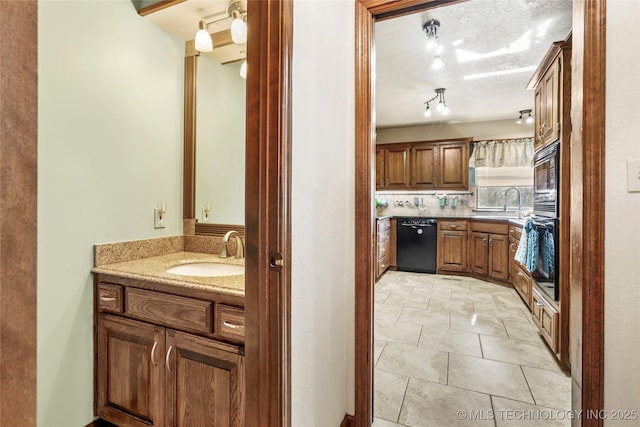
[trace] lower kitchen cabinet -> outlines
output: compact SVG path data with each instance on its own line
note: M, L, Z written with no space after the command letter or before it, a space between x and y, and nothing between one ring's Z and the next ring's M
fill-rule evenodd
M471 272L483 276L505 281L509 279L509 258L508 235L508 225L504 224L477 222L472 222L471 247L470 255L472 260L471 268Z
M543 296L543 292L539 291L535 286L532 289L532 319L537 326L541 335L554 353L558 353L558 333L559 313L557 309Z
M467 221L438 221L438 228L437 266L438 272L466 272L468 263L468 248L467 244L468 238L468 234L467 229L468 225Z
M391 265L391 261L394 257L392 252L394 251L395 245L392 245L391 231L391 218L387 217L388 218L377 219L377 266L376 279L380 277Z
M533 279L524 266L515 261L515 255L520 241L521 233L521 229L510 225L509 230L509 279L513 286L527 306L527 307L531 308L531 298Z

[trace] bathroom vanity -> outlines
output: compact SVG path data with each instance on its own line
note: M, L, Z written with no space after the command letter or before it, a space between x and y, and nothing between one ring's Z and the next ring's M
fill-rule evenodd
M240 426L244 424L244 273L217 277L184 276L168 273L167 269L179 265L200 262L242 265L244 260L229 259L223 260L214 255L182 252L94 267L95 411L97 416L119 426L178 426L201 425Z

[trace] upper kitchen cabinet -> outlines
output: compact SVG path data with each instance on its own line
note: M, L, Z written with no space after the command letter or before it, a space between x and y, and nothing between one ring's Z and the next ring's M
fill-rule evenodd
M472 138L440 141L424 141L401 144L385 144L376 146L376 190L435 190L439 189L454 190L468 190L468 184L469 144Z
M534 147L536 151L564 138L563 135L569 134L571 125L570 118L571 92L571 34L566 40L553 43L529 82L527 89L535 89L535 138Z

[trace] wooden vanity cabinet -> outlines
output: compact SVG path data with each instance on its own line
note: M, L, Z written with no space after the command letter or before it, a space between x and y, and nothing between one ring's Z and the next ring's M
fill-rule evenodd
M467 244L468 240L468 221L446 220L439 220L438 225L437 269L438 272L466 272L468 268L468 248Z
M508 225L501 223L480 222L474 221L472 225L471 243L470 256L472 260L471 268L471 272L481 276L485 276L503 281L507 281L509 277L508 238Z
M95 410L98 417L122 427L163 426L184 427L197 425L242 426L244 410L244 309L230 304L235 301L234 297L212 295L208 298L202 291L197 297L174 294L136 287L154 288L155 284L108 276L96 275L96 299ZM141 293L149 300L146 304L135 298ZM113 295L119 296L123 301L112 301ZM214 322L215 316L220 316L220 322Z

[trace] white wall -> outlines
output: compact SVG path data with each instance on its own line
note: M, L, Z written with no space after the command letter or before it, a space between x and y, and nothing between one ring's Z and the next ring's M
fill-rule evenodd
M339 426L346 412L354 413L354 214L355 161L354 154L354 4L353 0L331 1L300 0L295 2L294 17L293 78L292 233L292 425L310 427Z
M626 193L626 159L640 160L640 106L637 101L640 97L640 29L637 24L640 20L640 2L633 0L608 0L607 4L606 137L605 255L605 406L607 410L631 409L640 410L640 360L637 356L640 351L640 282L640 217L640 193ZM638 425L638 421L615 422L608 419L604 425Z
M213 59L201 54L198 58L197 77L196 170L196 216L201 222L203 215L202 208L205 202L210 202L212 210L208 222L228 224L244 224L245 216L245 146L246 86L245 81L239 74L242 61L223 66Z
M533 125L522 124L518 125L514 116L514 119L477 122L455 123L444 123L419 126L412 126L393 128L380 128L376 130L376 144L428 140L462 138L473 137L476 141L494 139L501 139L531 137L533 136Z
M92 247L96 243L176 235L182 233L182 118L183 44L138 16L128 0L105 1L43 1L39 4L38 213L38 382L37 395L38 425L42 427L84 426L93 419L93 379ZM153 229L153 208L160 199L166 200L168 208L167 229Z

